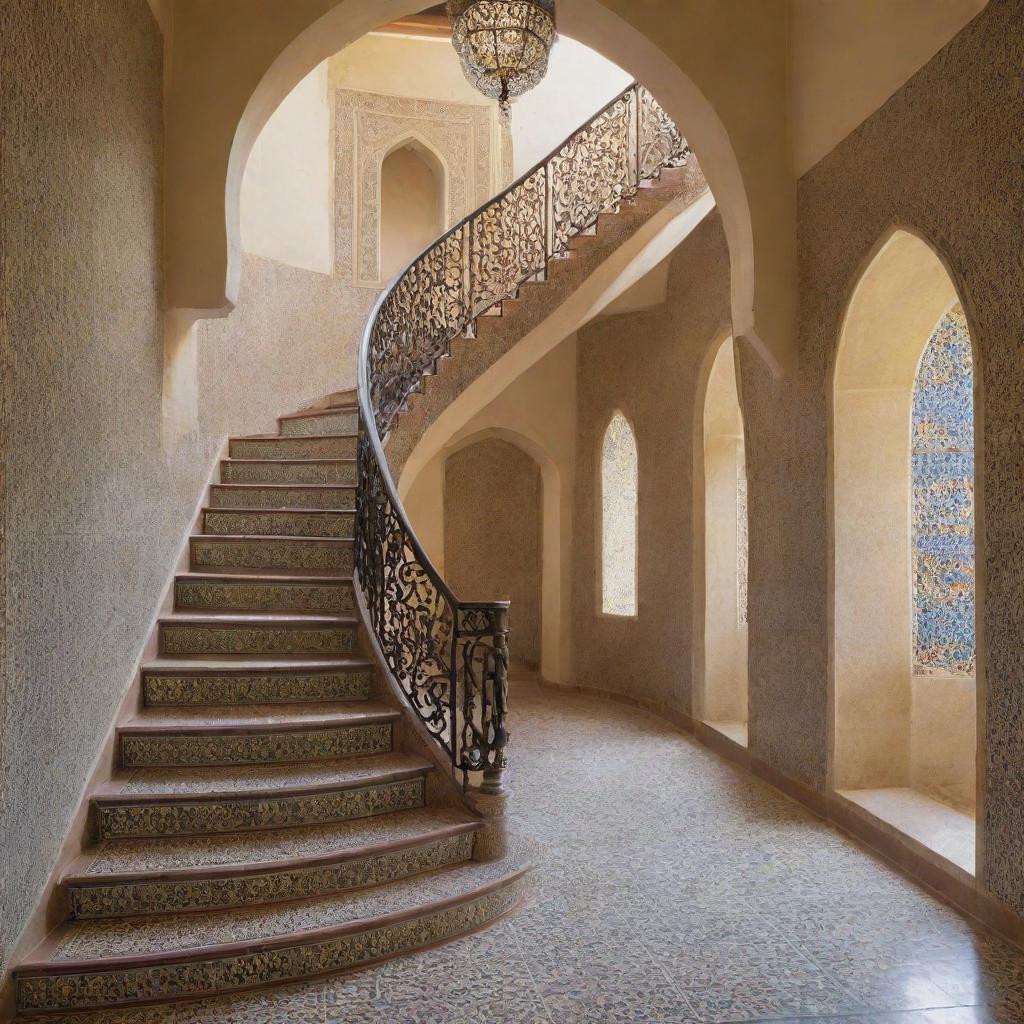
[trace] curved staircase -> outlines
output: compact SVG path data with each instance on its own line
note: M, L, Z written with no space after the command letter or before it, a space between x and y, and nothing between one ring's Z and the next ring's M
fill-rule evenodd
M508 911L520 898L527 861L522 848L485 864L472 859L482 821L433 779L437 768L406 731L401 711L382 694L357 611L352 576L357 421L352 396L341 395L330 406L281 418L279 437L234 438L202 515L203 533L190 539L190 569L174 579L174 612L159 620L159 655L142 669L142 708L118 729L119 775L91 797L94 843L61 883L69 918L15 971L18 1011L28 1015L94 1010L194 997L307 978L362 965L472 931Z
M682 136L650 94L635 83L496 199L464 220L414 261L381 297L367 324L359 359L359 391L331 395L317 406L280 418L278 435L233 438L188 551L189 569L174 578L173 609L157 625L158 655L142 669L139 709L117 728L118 774L90 796L92 843L60 883L60 898L68 916L13 973L19 1014L39 1018L117 1008L217 995L355 968L472 932L513 909L523 896L533 850L503 833L509 605L460 602L431 564L404 513L391 472L438 410L562 301L613 250L669 202L684 207L707 189Z

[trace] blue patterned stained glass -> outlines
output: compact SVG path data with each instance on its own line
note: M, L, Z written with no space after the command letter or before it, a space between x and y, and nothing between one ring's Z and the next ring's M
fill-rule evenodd
M911 446L912 480L912 536L914 600L913 666L917 674L940 672L973 676L975 668L975 607L973 377L971 342L962 308L957 304L943 317L924 350L914 385Z

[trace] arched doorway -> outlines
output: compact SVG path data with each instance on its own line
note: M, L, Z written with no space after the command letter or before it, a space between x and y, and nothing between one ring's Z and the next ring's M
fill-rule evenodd
M704 548L703 680L698 697L698 714L701 720L741 744L747 745L747 553L748 549L746 472L743 416L739 402L733 340L730 336L718 347L708 378L703 410Z
M883 820L968 871L974 871L976 723L974 543L974 358L968 326L953 281L931 247L917 236L900 229L883 244L856 286L843 328L835 366L833 404L834 617L834 733L832 775L835 788Z

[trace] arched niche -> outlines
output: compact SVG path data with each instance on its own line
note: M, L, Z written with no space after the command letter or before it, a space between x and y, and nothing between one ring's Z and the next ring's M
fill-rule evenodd
M748 540L744 423L740 405L733 338L728 337L712 348L697 436L700 474L695 477L703 480L703 515L694 517L698 524L702 523L703 558L695 560L703 566L703 600L695 603L702 610L703 662L696 697L697 717L745 746L747 742L748 666L747 585Z
M973 660L936 653L944 641L935 635L934 608L957 597L964 572L936 566L928 545L950 549L948 541L970 537L971 645L978 618L973 595L973 379L974 352L957 290L942 260L927 242L909 230L894 230L878 248L854 289L842 329L834 367L832 400L833 660L832 708L833 714L832 778L834 786L906 832L916 818L917 838L965 868L973 871L973 829L967 821L975 806L977 689ZM969 458L928 464L936 434L945 431L941 416L955 415L972 441ZM943 808L963 816L959 829ZM950 352L963 354L956 367ZM935 359L946 362L936 375Z
M444 233L446 226L446 168L435 151L419 138L411 137L398 141L381 159L378 193L380 197L379 228L379 280L388 282L404 269L409 262Z

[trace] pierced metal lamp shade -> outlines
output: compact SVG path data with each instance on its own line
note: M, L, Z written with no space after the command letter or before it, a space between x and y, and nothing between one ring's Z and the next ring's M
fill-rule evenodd
M467 79L483 94L498 100L504 116L508 117L510 100L530 90L540 82L546 73L550 51L556 37L555 0L448 0L447 9L452 25L452 39Z

